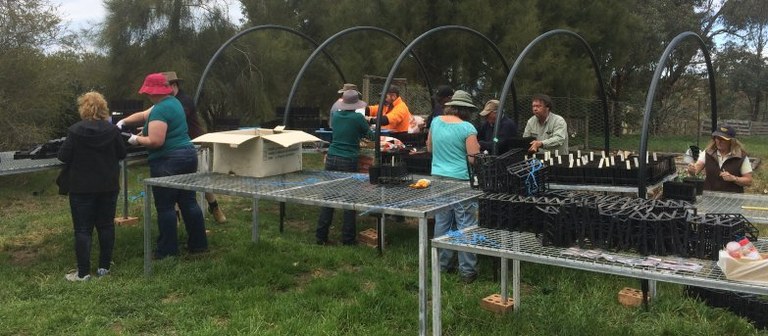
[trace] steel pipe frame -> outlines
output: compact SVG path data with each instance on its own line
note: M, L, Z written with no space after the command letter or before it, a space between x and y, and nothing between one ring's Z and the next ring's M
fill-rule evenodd
M591 48L584 38L572 31L561 29L556 29L547 32L539 36L531 42L526 47L516 60L511 70L510 70L501 95L499 111L497 118L496 126L494 129L494 138L497 137L499 124L503 110L504 105L507 92L512 83L512 80L518 69L522 61L528 54L536 44L552 36L563 34L574 37L582 43L589 55L593 66L600 90L599 95L603 102L603 107L605 130L604 146L606 151L609 151L608 109L604 83L597 60ZM494 155L496 148L494 144Z
M714 72L709 52L704 41L698 34L689 31L681 33L674 38L667 47L660 58L656 67L651 83L649 87L645 105L640 147L640 157L638 177L638 197L645 198L647 192L646 169L647 163L642 158L646 157L647 153L647 145L651 111L657 88L662 74L671 54L682 41L688 38L692 38L697 42L700 49L704 55L707 67L709 81L711 114L711 122L712 132L717 126L717 110L716 87Z

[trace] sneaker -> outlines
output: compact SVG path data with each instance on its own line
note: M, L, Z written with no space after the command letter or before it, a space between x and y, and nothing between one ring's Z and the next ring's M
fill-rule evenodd
M227 222L227 219L220 207L217 207L213 208L209 208L209 212L213 215L214 218L217 223L222 224Z
M465 284L470 284L474 282L477 278L477 273L471 273L473 274L469 274L463 275L461 277L461 282L463 282Z
M79 271L75 270L65 275L65 279L69 281L75 282L80 281L86 281L90 280L91 276L89 275L85 275L84 277L80 277L78 276L78 272Z
M108 269L102 268L98 268L97 271L97 276L102 277L108 274L109 274L110 270Z

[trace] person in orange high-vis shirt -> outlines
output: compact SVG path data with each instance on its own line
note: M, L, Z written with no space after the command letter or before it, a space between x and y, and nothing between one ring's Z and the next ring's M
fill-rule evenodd
M412 116L407 105L400 95L400 89L396 86L390 86L386 93L385 102L386 103L383 109L382 122L382 128L396 133L403 132L408 132L409 127ZM374 105L369 107L370 109L370 116L375 117L379 110L379 105ZM371 119L371 123L375 123L375 118Z

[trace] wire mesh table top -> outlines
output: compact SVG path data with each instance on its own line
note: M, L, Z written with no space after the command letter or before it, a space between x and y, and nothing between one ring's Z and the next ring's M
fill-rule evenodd
M682 263L689 262L703 266L698 272L676 271L656 267L626 264L599 258L594 259L564 254L568 249L560 247L543 246L534 233L515 232L482 228L474 226L463 231L461 236L446 235L432 239L432 246L436 248L444 248L530 262L631 277L734 291L764 295L768 295L768 285L753 284L725 279L724 275L714 261L670 256L658 257L664 260L674 260ZM636 254L616 252L603 252L612 256L629 259L644 257ZM768 241L760 240L754 245L761 250L768 250Z
M229 175L220 173L197 173L150 178L145 179L144 183L149 185L208 192L247 197L261 197L271 192L334 181L342 179L350 179L357 174L339 172L319 171L302 171L285 174L258 178L254 177Z
M431 185L424 189L413 189L404 184L397 185L377 184L370 184L367 175L358 174L355 177L307 187L276 191L266 196L275 200L298 202L311 205L325 206L369 212L416 217L423 217L431 214L452 204L475 198L483 193L478 190L471 189L468 182L429 177L432 181ZM414 180L423 177L414 175Z
M757 223L768 224L768 195L754 194L732 193L704 191L703 195L697 196L697 200L694 205L699 213L740 213L752 223Z
M11 151L6 152L0 152L0 176L5 175L9 175L39 171L59 167L65 164L56 158L36 159L31 159L27 158L23 159L14 159L15 152ZM139 158L147 155L147 152L136 152L132 153L128 153L126 158Z
M370 184L366 174L324 171L304 171L259 178L242 176L233 176L217 173L196 173L144 179L145 184L155 186L176 188L247 197L254 197L283 202L292 202L310 205L323 206L377 213L415 217L424 217L455 203L475 198L483 193L478 190L471 189L468 182L431 178L433 182L430 187L423 189L413 189L404 184L400 185Z

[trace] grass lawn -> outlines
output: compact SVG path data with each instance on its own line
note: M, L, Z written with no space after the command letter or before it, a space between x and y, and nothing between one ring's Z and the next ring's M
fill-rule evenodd
M251 200L220 195L220 202L230 222L219 226L206 214L211 251L203 256L169 258L153 263L153 277L143 276L143 226L117 226L113 273L85 283L66 282L64 274L75 267L72 226L66 197L56 195L55 171L0 177L0 220L3 228L0 237L0 335L45 335L68 334L97 335L231 335L412 335L418 333L418 235L416 221L387 224L388 247L382 257L372 247L315 246L314 229L319 209L288 203L286 231L278 233L278 203L260 201L261 242L251 243ZM457 275L442 275L443 300L443 334L448 335L748 335L768 333L755 330L749 322L725 310L711 308L682 294L682 286L659 282L659 295L646 311L640 308L625 308L617 302L617 292L624 287L640 288L636 279L522 263L522 309L516 313L496 315L480 308L480 299L499 291L490 259L481 257L481 277L471 285L461 284ZM140 180L148 176L146 165L131 165L129 195L136 196L141 189ZM319 154L305 154L305 168L320 168ZM142 199L130 201L130 214L142 217ZM341 216L337 210L331 239L339 241ZM358 231L375 226L373 218L359 217ZM98 248L94 245L92 262L96 260Z

